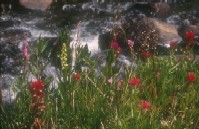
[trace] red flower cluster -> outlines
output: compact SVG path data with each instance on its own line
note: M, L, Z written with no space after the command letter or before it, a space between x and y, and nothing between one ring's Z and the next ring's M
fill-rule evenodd
M187 43L191 45L195 44L194 43L195 34L191 31L187 31L189 32L186 32L185 37L186 38L184 38Z
M139 78L133 77L129 82L128 80L128 84L132 86L138 87L141 86L141 80Z
M142 101L138 106L142 109L147 109L145 110L150 111L151 105L151 103L147 101Z
M111 42L110 48L112 48L116 50L117 50L118 54L121 50L121 48L119 46L118 42L112 41L114 42Z
M196 76L194 72L190 72L188 73L186 79L187 77L187 81L192 82L194 82L196 80Z
M80 74L76 73L73 73L72 76L75 80L80 80Z
M34 111L36 114L36 115L40 115L44 110L46 107L44 104L44 96L45 94L43 92L44 88L44 84L39 80L32 82L29 88L29 90L32 96L32 103L30 105L30 109Z
M149 57L153 56L153 54L149 52L143 52L140 54L144 57Z

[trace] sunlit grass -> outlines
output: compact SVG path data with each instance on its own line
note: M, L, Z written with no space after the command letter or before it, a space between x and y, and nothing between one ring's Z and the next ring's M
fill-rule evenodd
M105 66L100 73L96 73L95 69L97 64L95 60L91 60L87 49L82 47L77 47L76 58L76 66L72 69L72 64L71 49L69 44L69 40L66 33L61 33L61 43L66 43L64 50L66 54L61 53L61 48L58 58L62 60L57 67L61 70L61 74L57 78L58 88L50 88L49 85L52 79L47 77L43 78L42 73L48 61L44 61L44 58L47 58L50 51L47 51L47 43L43 40L39 40L36 48L30 49L30 57L24 61L25 64L24 73L18 77L15 84L20 90L15 102L11 105L1 105L0 126L4 129L20 128L21 129L25 128L60 129L93 129L97 128L102 129L165 129L169 128L176 129L196 129L199 125L199 121L198 117L199 113L199 86L199 60L188 58L192 56L191 49L187 49L184 55L180 58L172 54L168 56L156 56L152 54L135 55L133 51L130 55L134 60L136 58L137 68L125 66L123 70L122 78L118 69L114 65L119 54L117 45L109 49L108 52ZM41 110L41 102L36 110L32 110L31 106L38 103L35 99L35 94L38 100L43 100L42 105L47 107ZM39 80L45 87L35 91L33 82ZM28 76L31 72L38 79L28 82ZM37 91L45 95L41 97L34 92ZM81 70L81 66L87 66L86 70ZM66 65L62 62L67 60Z

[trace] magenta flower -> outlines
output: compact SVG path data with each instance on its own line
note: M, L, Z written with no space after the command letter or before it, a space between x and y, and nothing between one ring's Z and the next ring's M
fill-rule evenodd
M128 44L130 48L133 48L134 44L135 43L131 40L128 40Z
M121 50L121 48L119 46L118 42L112 41L110 47L111 48L115 49L116 51L117 49L118 54Z
M23 54L26 59L29 59L28 46L28 42L26 41L24 41L23 46Z

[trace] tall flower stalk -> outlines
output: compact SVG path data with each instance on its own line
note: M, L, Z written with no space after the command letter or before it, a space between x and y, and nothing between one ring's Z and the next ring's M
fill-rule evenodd
M66 70L68 66L67 61L67 50L66 43L63 43L61 51L61 64L62 70Z
M41 118L42 115L45 109L46 109L44 97L45 97L44 91L44 87L45 88L43 83L39 80L35 81L33 81L30 86L29 89L31 95L32 101L30 105L30 110L32 111L35 118L34 117L34 122L32 126L34 129L38 129L42 127L44 123Z

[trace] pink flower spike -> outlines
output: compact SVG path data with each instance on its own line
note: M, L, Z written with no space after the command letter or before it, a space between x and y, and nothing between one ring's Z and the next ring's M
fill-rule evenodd
M119 46L117 49L118 54L119 52L120 54L121 49Z
M113 82L112 76L109 80L108 78L108 81L111 85Z
M135 43L131 40L128 40L128 44L130 48L133 48L134 44Z
M26 41L24 41L23 46L23 54L26 59L29 59L28 48L28 42Z
M117 89L121 89L122 87L122 80L120 80L117 84L116 88L117 86Z

